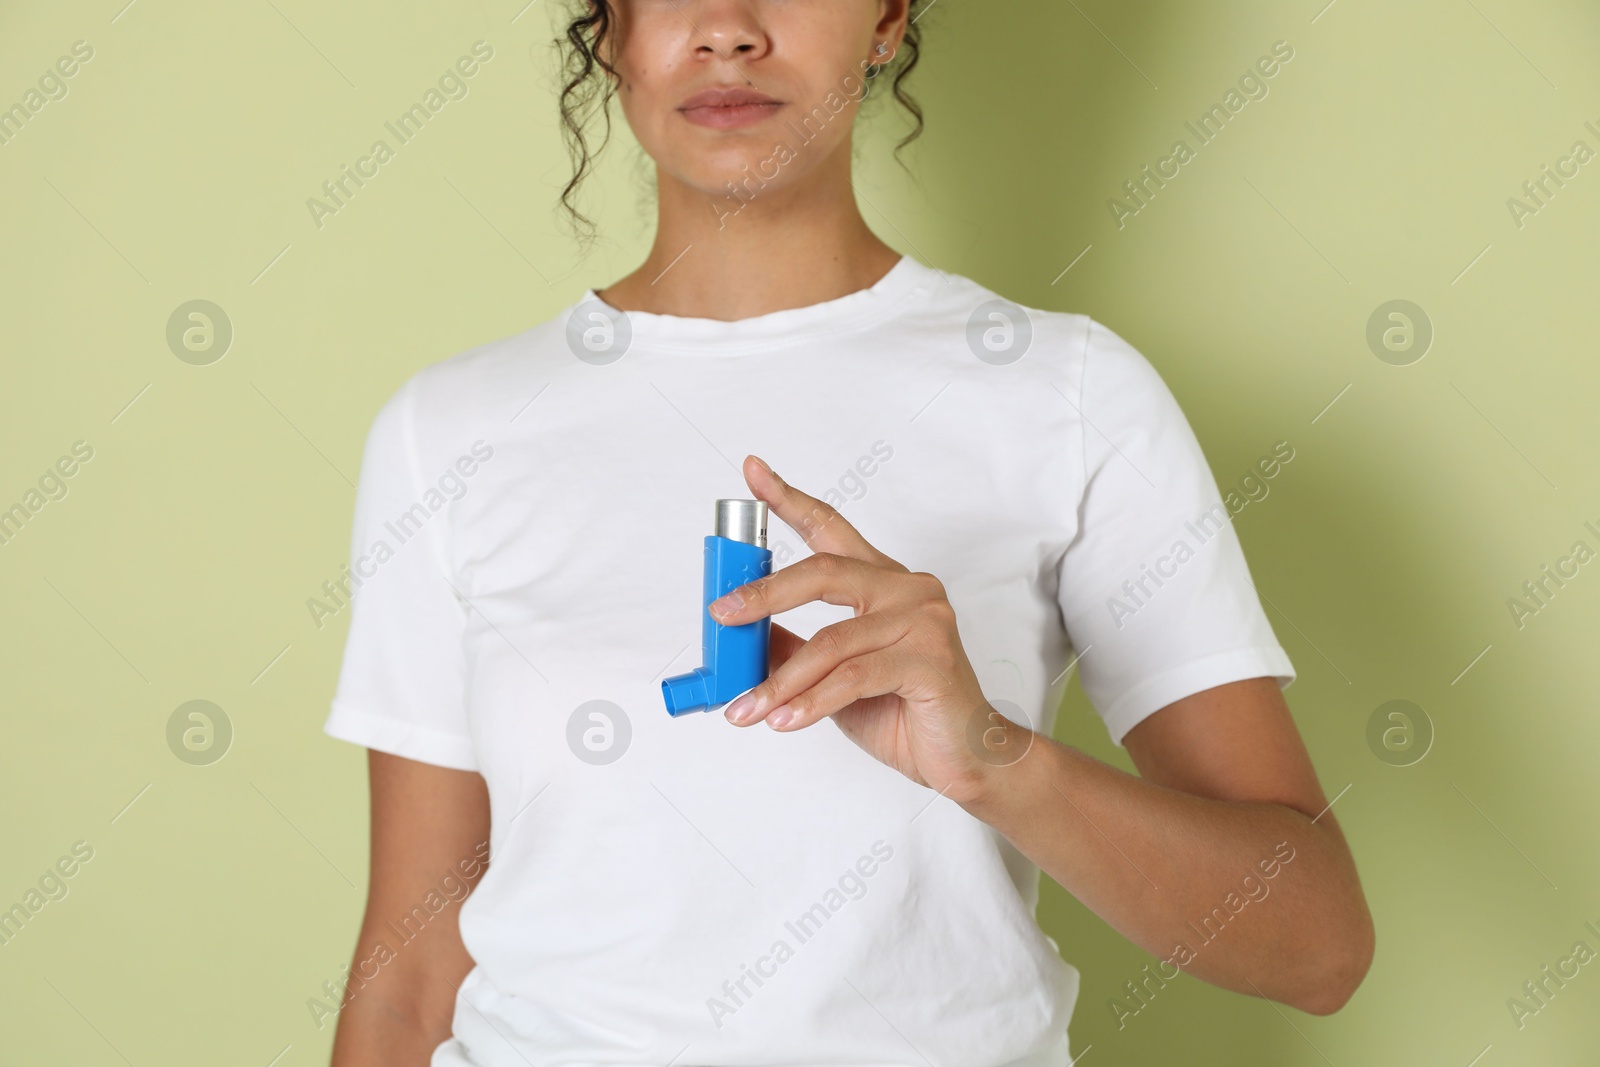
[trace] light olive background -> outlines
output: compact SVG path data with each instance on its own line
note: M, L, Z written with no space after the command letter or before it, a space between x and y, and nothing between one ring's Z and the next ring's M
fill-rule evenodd
M1235 520L1276 632L1300 672L1288 696L1362 871L1379 934L1372 973L1343 1012L1323 1019L1179 978L1119 1030L1107 1001L1150 960L1048 881L1039 918L1084 978L1071 1034L1085 1064L1575 1064L1600 1045L1600 964L1590 964L1519 1030L1506 1001L1600 925L1595 640L1600 630L1600 562L1590 562L1519 629L1506 602L1600 523L1595 342L1600 162L1592 162L1519 228L1506 202L1580 140L1600 150L1600 9L1578 0L1121 4L943 0L926 16L927 58L913 81L930 123L903 173L887 155L903 119L879 100L860 128L859 196L870 224L893 246L1032 306L1090 313L1144 351L1180 399L1224 488L1285 439L1297 455ZM10 506L80 439L95 455L11 543L1 546L0 908L10 906L80 839L95 855L0 953L0 1038L8 1063L295 1065L325 1063L331 1038L305 1006L348 961L367 876L364 754L319 733L341 656L346 614L316 629L304 604L344 562L361 446L375 409L415 368L531 326L636 266L651 238L648 170L623 127L586 195L606 242L585 260L552 213L567 167L555 126L552 3L104 2L0 5L0 105L10 106L81 39L92 58L0 153L0 506ZM495 55L428 127L319 230L305 204L480 38ZM1253 102L1120 230L1106 202L1176 139L1279 39L1296 53ZM1380 361L1365 341L1372 311L1397 298L1420 305L1436 332L1425 358L1404 367ZM179 361L165 340L169 315L197 298L220 305L235 329L230 351L208 367ZM1437 733L1421 762L1393 767L1367 745L1368 717L1395 698L1420 705ZM224 708L234 737L220 762L191 766L168 750L168 716L197 698ZM1074 684L1057 736L1126 767Z

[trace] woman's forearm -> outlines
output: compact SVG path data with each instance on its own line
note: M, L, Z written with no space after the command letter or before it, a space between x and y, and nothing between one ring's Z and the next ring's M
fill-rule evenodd
M330 1067L427 1067L437 1046L450 1037L450 1018L425 1020L419 1012L402 1010L377 998L350 1003L340 1015Z
M1149 780L1133 777L1011 722L990 708L957 629L955 609L937 576L912 570L873 547L833 506L790 486L753 455L743 467L750 489L813 548L811 557L734 589L707 607L724 626L750 623L818 600L856 607L856 617L822 628L807 641L773 623L775 666L768 679L728 705L725 717L746 728L763 720L782 732L806 729L830 715L844 733L881 762L952 799L991 826L1116 929L1164 962L1168 979L1184 969L1225 988L1269 997L1318 1014L1335 1012L1351 995L1371 962L1372 927L1353 862L1332 817L1288 805L1321 802L1320 787L1275 679L1266 672L1189 694L1139 724Z
M1128 774L1058 742L1016 727L1013 751L1027 751L1017 762L992 768L984 792L962 806L996 829L1042 870L1122 934L1158 958L1150 973L1169 980L1181 969L1227 989L1264 996L1318 1015L1342 1007L1364 975L1372 955L1373 931L1351 857L1331 814L1301 812L1281 804L1214 800L1171 789ZM1148 976L1139 975L1134 986L1150 989Z

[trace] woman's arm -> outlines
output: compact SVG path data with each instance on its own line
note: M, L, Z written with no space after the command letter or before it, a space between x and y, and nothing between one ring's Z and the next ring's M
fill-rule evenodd
M450 1035L457 986L474 965L458 934L458 905L480 878L486 866L490 822L487 792L482 776L368 750L371 803L371 856L368 900L334 1043L331 1067L426 1067L436 1046Z
M1221 685L1177 701L1141 721L1123 739L1142 779L996 717L997 723L1013 735L995 748L1026 755L988 771L988 784L962 806L994 827L1050 876L1131 941L1170 964L1157 975L1171 979L1177 966L1221 987L1271 998L1317 1015L1338 1011L1361 983L1373 956L1374 931L1354 863L1275 680L1258 678Z
M1144 778L1135 777L1005 719L988 704L957 631L955 611L936 576L910 570L870 545L832 506L786 484L753 456L743 469L751 489L814 549L812 556L734 590L708 607L718 622L739 626L816 600L853 607L856 617L824 627L806 641L773 623L770 678L728 705L724 716L741 727L764 721L779 731L805 729L827 717L867 752L914 780L948 797L1007 837L1021 852L1123 934L1166 962L1154 981L1175 977L1179 967L1226 988L1272 998L1317 1014L1337 1011L1359 985L1372 957L1373 926L1355 869L1275 680L1260 677L1221 685L1174 702L1138 723L1123 740Z

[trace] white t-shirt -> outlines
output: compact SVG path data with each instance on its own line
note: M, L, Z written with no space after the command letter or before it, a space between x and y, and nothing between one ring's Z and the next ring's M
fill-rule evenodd
M1085 691L1115 742L1144 717L1185 695L1242 678L1295 676L1258 600L1215 480L1176 401L1144 356L1088 316L1016 307L968 279L936 271L907 256L872 287L818 304L730 322L611 310L591 292L553 320L422 369L381 408L366 444L355 511L352 566L360 581L327 734L376 749L485 776L492 804L491 865L460 913L461 936L475 961L434 1067L817 1064L1063 1067L1079 976L1035 923L1038 870L986 823L869 757L828 721L792 734L729 725L719 713L669 717L659 681L699 663L702 551L716 497L749 497L738 464L755 452L795 486L834 504L881 552L944 581L962 641L990 703L1048 735L1073 657ZM819 601L776 618L804 638L851 611ZM776 519L769 530L777 570L810 551Z

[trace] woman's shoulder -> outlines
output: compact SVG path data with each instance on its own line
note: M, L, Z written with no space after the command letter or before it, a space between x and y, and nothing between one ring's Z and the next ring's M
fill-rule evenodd
M501 436L553 381L552 369L561 365L556 345L564 351L562 319L557 316L518 332L483 342L418 367L392 387L376 411L368 431L368 450L408 450L420 459L439 448L449 449L491 431Z
M1150 387L1160 382L1159 371L1138 347L1102 320L1089 313L1045 307L1038 303L1011 298L965 275L929 268L932 275L928 324L940 329L965 328L972 353L987 362L1003 365L1032 363L1056 377L1084 380L1091 367L1099 381L1128 388Z
M521 331L487 340L419 367L397 384L385 403L386 407L408 406L417 422L437 423L497 416L507 421L544 386L552 381L552 373L568 362L576 363L567 349L565 321L571 309L563 308L557 314Z

